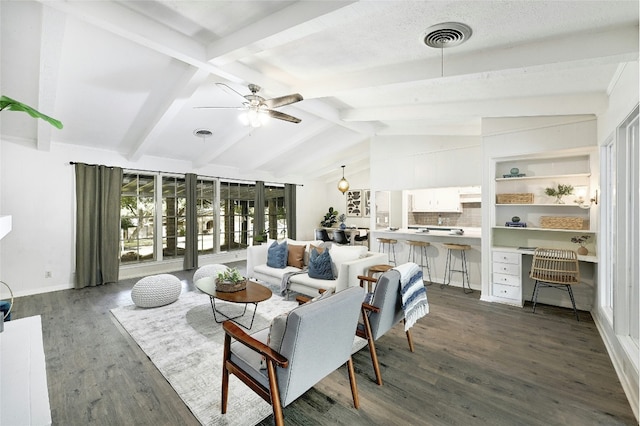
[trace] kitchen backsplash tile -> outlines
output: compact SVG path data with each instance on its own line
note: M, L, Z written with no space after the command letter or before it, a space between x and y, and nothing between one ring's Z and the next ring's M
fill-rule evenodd
M463 211L459 213L449 213L419 212L410 212L408 216L408 226L437 226L439 216L442 220L442 226L476 227L481 227L481 203L465 203L463 206Z

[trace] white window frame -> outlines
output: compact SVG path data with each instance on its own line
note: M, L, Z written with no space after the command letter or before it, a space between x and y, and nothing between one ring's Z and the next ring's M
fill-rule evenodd
M640 321L638 310L640 303L638 296L638 289L640 276L638 259L639 251L638 204L640 185L638 178L638 169L640 165L639 143L637 127L639 123L639 109L637 105L632 113L627 117L617 129L616 142L616 159L615 164L616 188L614 214L612 221L617 237L613 255L617 259L613 273L614 296L613 319L614 330L622 347L634 364L637 370L639 366L640 352L637 335L638 331L637 326Z

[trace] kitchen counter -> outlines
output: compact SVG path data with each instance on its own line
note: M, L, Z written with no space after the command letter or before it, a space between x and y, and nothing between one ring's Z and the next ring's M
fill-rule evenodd
M414 259L409 259L407 240L424 241L431 243L427 250L427 256L431 271L432 282L443 283L447 251L443 244L447 243L464 244L472 246L466 255L469 269L471 288L479 291L481 287L481 228L444 226L440 227L434 226L428 226L428 233L421 230L427 227L401 228L397 230L381 229L372 230L370 240L370 251L380 251L377 238L390 238L399 241L395 245L395 252L398 265ZM454 273L451 282L452 286L462 286L460 273ZM450 233L452 229L464 231L462 235L454 235ZM427 280L427 272L425 268L424 275ZM421 263L416 259L415 263ZM456 264L456 270L460 264Z
M481 228L461 227L444 227L429 226L427 232L422 231L423 227L417 228L401 228L395 231L387 229L377 230L373 230L374 238L380 237L409 240L449 242L463 244L480 245L481 233ZM450 230L460 230L464 231L462 235L452 235Z

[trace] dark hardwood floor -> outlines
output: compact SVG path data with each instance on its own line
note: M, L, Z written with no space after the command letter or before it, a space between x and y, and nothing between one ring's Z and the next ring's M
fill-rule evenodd
M336 371L284 410L286 423L305 425L397 425L638 425L616 375L605 348L589 313L580 311L580 322L576 321L571 310L541 305L534 315L528 305L524 309L479 301L479 291L466 296L461 289L430 286L428 291L431 313L412 328L416 352L410 353L401 325L377 341L377 346L384 386L376 386L367 348L354 355L361 405L359 410L353 409L346 368ZM109 309L131 303L130 290L137 279L92 288L62 291L16 298L14 319L41 314L52 419L55 425L198 425L197 421L153 364L111 316ZM193 291L192 272L175 273L184 282L184 291ZM219 392L220 383L211 383L211 392ZM274 424L270 416L260 424Z

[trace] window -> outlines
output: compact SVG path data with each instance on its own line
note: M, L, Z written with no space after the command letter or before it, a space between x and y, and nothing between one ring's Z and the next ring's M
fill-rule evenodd
M154 239L155 191L155 176L132 173L124 173L123 177L121 201L121 263L129 263L155 260Z
M220 181L220 204L219 208L220 220L220 229L219 233L220 241L220 251L229 251L243 249L249 245L253 229L253 223L251 219L254 213L255 185L235 182Z
M640 323L640 268L637 260L640 255L639 249L640 241L640 150L640 131L639 110L637 106L624 122L618 127L613 147L605 146L606 151L610 157L605 168L606 176L604 180L607 188L616 189L611 195L611 207L606 210L602 219L606 221L602 229L606 232L610 229L615 234L612 247L606 247L607 261L611 263L611 271L607 271L606 280L610 279L613 292L613 322L614 330L621 345L627 353L637 369L640 351L639 333Z
M186 237L186 182L184 174L142 173L129 170L123 173L121 205L121 264L133 264L143 262L179 259L184 257ZM253 241L253 220L255 213L256 184L250 183L223 181L213 178L198 178L197 183L196 209L198 237L198 256L246 249ZM265 226L269 231L269 238L279 239L287 236L287 229L284 187L277 184L265 185L265 203L264 210Z
M265 185L265 225L268 230L268 238L277 239L285 238L287 234L286 211L285 206L284 187L280 186L273 186Z
M186 185L185 178L162 176L162 207L163 239L162 243L163 255L163 259L179 258L184 256L186 221Z
M615 269L615 257L612 251L616 244L616 234L614 231L614 223L612 219L615 214L616 184L615 183L615 146L612 135L601 150L602 189L600 198L602 227L600 237L599 235L601 249L598 250L602 255L611 261L601 263L601 277L603 278L599 284L599 303L610 324L613 325L613 291L615 279L614 271Z
M206 180L198 180L197 189L197 206L198 228L198 255L214 253L214 248L216 245L216 239L218 235L217 216L218 212L214 208L216 200L216 181Z

